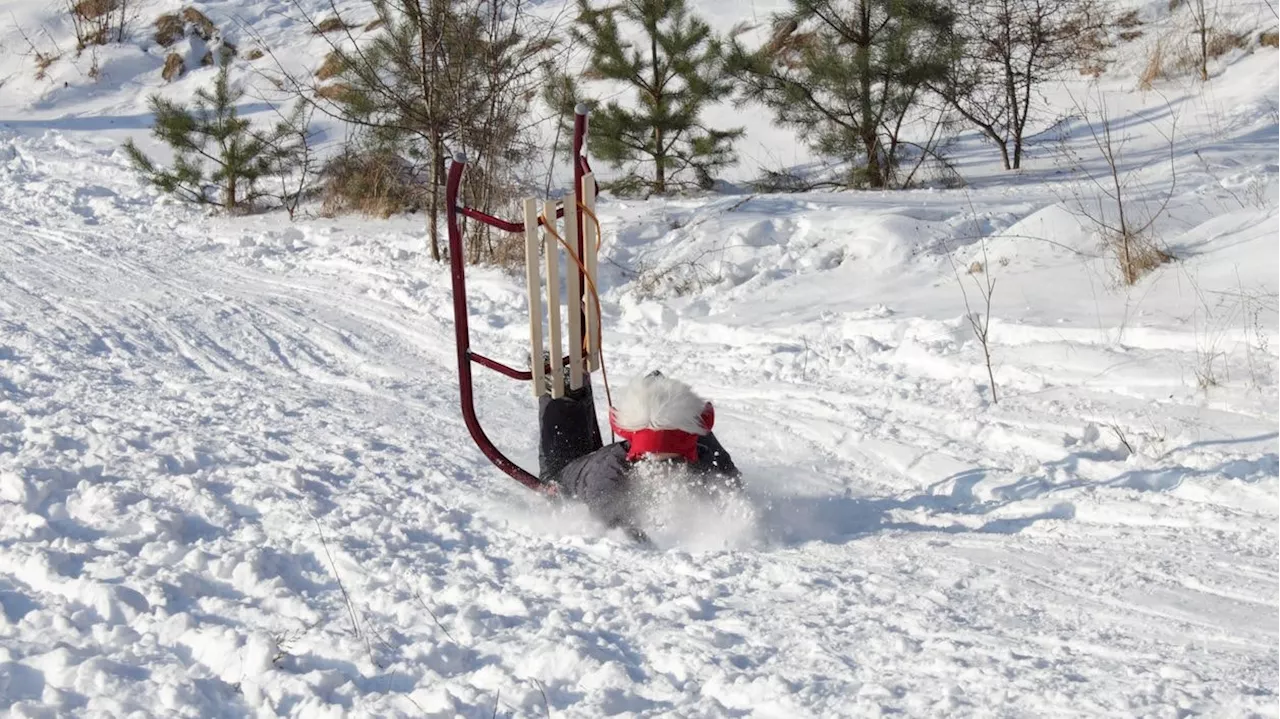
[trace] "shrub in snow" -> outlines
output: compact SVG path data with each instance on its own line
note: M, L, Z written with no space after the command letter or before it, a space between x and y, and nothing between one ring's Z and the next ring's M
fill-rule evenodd
M189 30L200 37L202 40L209 41L217 34L217 29L213 22L204 14L193 7L185 7L181 14L181 18Z
M207 43L218 35L217 27L209 17L193 7L186 7L179 13L168 13L158 16L154 23L155 31L154 40L163 47L170 47L188 35L199 38Z
M688 12L684 0L627 0L602 9L593 9L587 0L578 0L579 14L572 37L591 51L590 71L585 77L624 83L635 93L636 101L630 108L614 101L597 108L591 119L590 152L617 167L631 166L631 171L610 188L623 193L661 194L696 183L698 188L711 189L716 171L737 161L731 145L743 132L739 129L711 129L700 122L703 108L731 94L733 86L723 67L721 44L704 21ZM560 80L564 91L559 103L563 116L571 118L575 91L565 78ZM630 34L628 26L640 32L635 42L623 38ZM648 168L642 175L638 166ZM693 176L693 183L683 178Z
M1024 135L1030 119L1043 111L1041 86L1060 77L1071 65L1091 61L1105 44L1103 3L1095 0L967 0L955 4L956 30L964 40L949 73L927 85L999 149L1004 169L1021 169ZM1116 23L1122 28L1136 28L1140 23L1136 11L1122 16Z
M154 186L189 201L217 206L229 211L246 210L268 194L258 190L257 183L267 177L291 174L298 167L305 150L305 129L302 122L303 105L299 104L290 115L267 131L254 130L249 121L238 116L236 104L244 92L230 85L226 66L218 73L212 92L202 89L197 92L193 107L182 106L155 95L148 101L156 120L152 133L171 147L176 155L171 168L159 168L129 140L124 147L135 168Z
M326 60L327 84L307 83L315 103L326 114L343 119L359 130L358 143L365 147L390 147L423 175L423 203L432 259L442 259L440 229L443 224L446 157L461 151L471 158L462 192L464 204L500 214L522 189L515 170L541 152L528 116L543 74L539 71L554 43L554 27L529 16L524 0L459 0L431 5L437 12L425 13L419 0L382 0L373 4L378 17L356 51L346 45L347 33L324 34L334 23L309 18L312 28L330 47L332 60ZM468 230L469 246L492 248L489 226L475 222ZM382 204L381 190L372 203ZM366 183L381 188L380 182Z
M1160 266L1175 259L1155 235L1155 224L1168 208L1177 184L1172 184L1163 197L1147 202L1141 201L1138 170L1128 169L1125 160L1132 135L1112 119L1104 96L1100 92L1095 102L1088 98L1076 103L1077 113L1095 156L1089 157L1062 140L1063 158L1071 162L1092 186L1093 192L1077 189L1074 201L1076 212L1094 228L1107 251L1114 256L1120 280L1125 285L1134 285L1143 277ZM1175 177L1173 129L1176 117L1167 132L1148 119L1148 125L1168 143L1170 168L1169 177Z
M322 213L328 216L349 212L356 212L380 217L420 209L425 195L421 180L417 179L410 163L388 148L363 151L349 148L328 162L323 169L323 200Z
M315 74L317 80L324 81L328 80L339 75L342 69L342 57L340 53L336 52L330 52L325 58L322 64Z
M344 31L356 27L343 21L340 17L334 16L327 18L316 24L313 30L313 34L324 34L339 31Z
M954 32L955 14L946 4L929 0L859 0L792 0L790 10L776 16L774 37L757 48L748 49L735 40L729 56L729 67L743 84L746 102L759 102L773 109L779 124L796 128L800 135L821 154L839 158L854 168L848 183L876 188L891 187L895 182L895 169L904 151L899 132L919 115L919 103L928 84L940 82L949 72L959 48Z
M177 53L170 53L166 58L162 71L162 78L167 82L171 82L181 76L185 73L185 64L181 55Z
M170 47L184 36L184 24L179 15L175 13L167 13L157 17L154 23L155 31L153 38L161 47Z
M77 49L82 50L93 45L105 45L112 42L122 42L127 32L131 14L131 3L126 0L65 0L77 41Z

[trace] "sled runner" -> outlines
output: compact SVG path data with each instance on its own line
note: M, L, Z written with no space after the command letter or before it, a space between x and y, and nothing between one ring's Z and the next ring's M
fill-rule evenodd
M557 489L514 463L495 447L479 423L474 402L472 364L481 365L513 379L531 382L535 397L547 393L560 398L566 389L559 379L567 365L569 389L581 389L590 373L601 370L599 298L597 288L597 255L601 234L595 211L597 185L584 151L588 122L585 106L576 108L573 136L573 193L561 203L524 199L522 221L507 221L459 204L459 193L467 161L464 154L456 155L447 176L446 209L462 413L467 427L478 447L493 464L526 487L552 496ZM474 351L470 344L461 218L467 218L507 232L524 234L525 239L531 369L521 370ZM560 277L562 256L566 289L564 302L567 318L561 315ZM544 285L547 332L543 337ZM545 248L545 261L540 255L540 247ZM592 423L599 427L593 411Z

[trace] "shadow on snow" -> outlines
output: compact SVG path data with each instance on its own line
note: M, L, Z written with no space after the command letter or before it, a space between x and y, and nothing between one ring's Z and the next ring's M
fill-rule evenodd
M1043 471L994 489L997 498L984 500L975 496L974 489L994 468L971 469L939 480L921 493L910 497L806 496L763 494L754 497L761 512L761 527L773 539L787 545L815 541L841 543L887 531L915 532L1016 534L1042 520L1069 520L1075 518L1075 503L1066 499L1043 506L1065 490L1090 488L1112 488L1159 492L1173 491L1189 479L1214 478L1250 482L1280 474L1280 457L1274 451L1252 459L1233 458L1206 470L1179 465L1127 470L1103 481L1078 477L1062 483L1049 479L1060 470L1074 474L1079 461L1114 461L1124 459L1115 452L1075 452L1058 461L1044 464ZM989 516L1001 509L1024 502L1038 502L1034 511L1024 516ZM1277 438L1277 434L1201 443L1192 446L1256 441Z

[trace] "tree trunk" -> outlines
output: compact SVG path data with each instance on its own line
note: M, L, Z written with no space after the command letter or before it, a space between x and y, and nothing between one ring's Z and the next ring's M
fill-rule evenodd
M431 164L429 200L427 218L430 247L432 260L438 262L442 260L439 237L440 196L443 177L442 143L438 132L432 130L430 160Z
M1020 141L1015 139L1015 148L1013 164L1011 165L1007 142L998 139L996 143L1000 151L1003 167L1006 171L1018 168L1018 159L1020 155Z
M1202 27L1200 33L1201 59L1200 74L1202 82L1208 82L1207 63L1207 33L1206 29Z
M660 84L658 61L657 33L658 29L656 25L649 29L651 44L651 62L653 74L653 98L656 117L654 127L655 155L655 180L654 187L656 194L666 195L666 177L664 141L663 129L660 123L664 120L662 111L663 105L663 89Z
M655 193L661 195L666 194L667 189L666 186L665 157L663 152L659 149L655 157L655 180L654 187ZM661 128L655 127L654 132L655 142L658 147L661 148L663 140L663 133Z
M1009 126L1014 144L1014 153L1011 165L1006 148L1002 143L1001 150L1006 169L1019 169L1020 165L1022 134L1026 109L1021 106L1013 63L1011 46L1012 42L1007 33L1007 28L1002 40L1006 49L1002 62L1003 66L1006 101L1008 105L1009 117ZM1029 81L1026 88L1030 88Z
M879 189L885 186L885 180L878 149L878 133L872 109L871 42L871 9L867 0L859 0L858 6L859 20L858 36L855 43L855 57L860 88L859 107L859 125L860 137L867 160L867 175L869 187Z
M1207 24L1208 20L1207 15L1207 11L1204 0L1196 0L1196 4L1194 10L1199 12L1196 18L1200 45L1200 74L1202 82L1208 82L1207 63L1207 33L1208 29Z
M438 262L442 259L439 236L440 194L443 175L443 141L438 126L438 113L433 92L434 80L439 76L439 59L437 50L440 37L440 0L432 0L429 7L430 17L424 24L421 19L421 6L419 5L419 57L422 75L421 82L426 114L425 121L429 128L429 159L431 163L429 201L427 215L429 242L432 260Z

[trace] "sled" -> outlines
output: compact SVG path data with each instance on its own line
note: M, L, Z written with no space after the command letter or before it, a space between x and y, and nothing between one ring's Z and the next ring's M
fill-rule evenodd
M448 173L446 193L447 228L451 269L461 407L466 426L481 452L499 469L528 488L551 496L557 493L554 485L544 483L506 457L489 439L476 415L473 386L473 364L484 367L515 380L531 382L535 398L546 393L546 372L559 379L568 365L570 389L581 388L590 374L600 368L600 317L596 278L600 229L595 213L597 185L584 151L588 122L586 108L580 105L575 112L573 136L573 196L560 203L529 198L522 201L523 217L519 222L506 221L460 204L459 193L468 158L463 154L456 155ZM502 231L524 234L529 317L530 370L522 370L472 350L469 332L462 218L478 221ZM561 316L560 275L563 256L566 291L564 301L567 318ZM564 394L563 381L551 381L550 395L557 398ZM544 317L548 326L545 338L542 331ZM545 365L541 360L546 355L552 359ZM540 247L545 247L545 258L540 255ZM546 290L544 315L543 286Z

